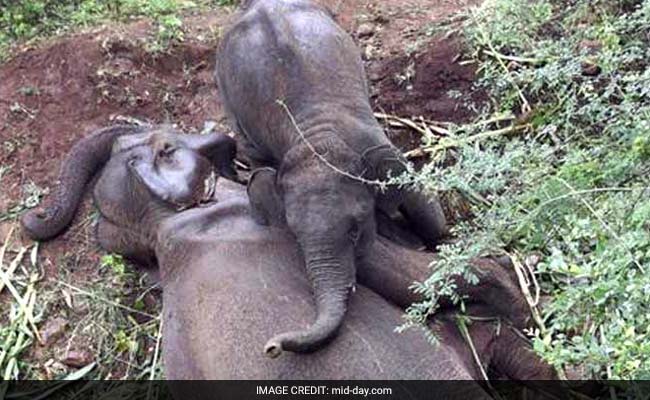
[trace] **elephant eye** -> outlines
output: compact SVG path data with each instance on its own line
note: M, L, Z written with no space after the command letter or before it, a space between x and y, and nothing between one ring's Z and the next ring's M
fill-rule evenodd
M361 234L358 223L354 221L351 226L348 232L348 235L354 244L355 244L359 241Z
M134 167L137 163L141 161L142 159L140 156L136 155L134 156L129 158L127 162L129 166Z
M174 146L173 145L169 143L165 143L163 147L163 148L158 151L157 157L162 158L168 157L169 156L176 150Z

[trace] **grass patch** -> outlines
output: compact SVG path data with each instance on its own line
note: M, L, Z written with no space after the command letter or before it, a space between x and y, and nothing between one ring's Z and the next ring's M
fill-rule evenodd
M481 77L476 86L488 93L491 101L474 124L447 127L447 136L428 140L418 152L430 155L432 160L421 173L413 174L403 181L421 183L427 188L460 196L469 204L474 218L459 223L454 229L459 242L443 247L437 272L427 281L418 283L414 289L428 298L408 310L407 325L416 325L437 309L437 295L455 290L449 284L449 275L466 273L463 268L472 257L506 250L520 265L533 264L543 293L552 295L551 303L542 310L537 326L530 332L537 352L559 369L578 366L586 377L620 379L650 379L650 247L650 99L650 1L546 0L488 0L465 15L462 32Z
M89 27L112 21L127 21L135 18L146 17L152 20L155 27L150 50L157 52L165 50L172 43L183 40L183 24L179 13L189 10L204 9L214 6L228 6L237 4L236 0L72 0L0 0L0 8L3 12L0 16L0 53L7 57L9 49L15 44L27 40L57 35L76 29Z
M20 246L14 251L9 250L12 243L13 228L8 234L6 239L0 250L0 295L4 291L9 293L10 299L4 301L3 307L4 313L0 317L3 322L0 326L0 378L4 380L16 379L26 373L29 366L22 361L22 356L35 341L41 341L37 325L41 321L43 309L38 299L39 282L42 276L37 265L38 244L29 248ZM24 262L28 257L30 262Z
M157 380L164 378L161 360L161 304L158 288L149 282L144 274L137 273L118 255L105 255L97 268L79 266L78 257L63 254L58 276L48 275L39 264L46 259L40 256L38 244L23 246L19 240L17 223L13 222L7 237L0 247L0 350L0 380L23 379L77 379L81 378L104 379ZM54 320L64 321L54 334L49 327ZM39 393L61 388L48 387L39 388ZM88 250L78 249L80 254Z

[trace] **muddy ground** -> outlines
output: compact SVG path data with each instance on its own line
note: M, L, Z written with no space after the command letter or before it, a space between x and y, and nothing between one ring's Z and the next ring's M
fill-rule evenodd
M56 181L60 162L75 141L94 130L124 118L135 118L146 121L175 123L187 130L201 130L208 121L216 122L217 129L228 130L213 79L216 43L233 9L217 8L184 17L185 41L160 54L148 53L146 44L151 38L152 26L145 20L123 25L112 25L49 40L21 50L0 69L0 243L4 243L17 215L40 199ZM145 372L155 350L157 323L150 317L159 313L159 293L137 274L126 273L116 276L114 270L100 267L101 252L94 239L94 215L88 198L73 225L60 239L40 245L38 256L41 317L37 328L46 334L57 333L46 345L33 344L25 357L23 369L30 377L50 377L68 373L80 365L94 361L99 363L102 377L136 377ZM458 38L437 32L436 23L476 2L472 0L322 0L334 10L340 23L355 37L363 54L372 88L372 101L376 111L404 117L423 117L430 120L461 122L473 116L466 101L481 99L472 90L474 69L457 64L462 57ZM137 352L127 345L121 347L111 324L111 318L131 320L144 334L136 337L131 329L125 329L125 336L137 344ZM405 151L420 145L418 133L391 128L386 131ZM106 303L107 298L143 312L126 315L115 315L94 303ZM14 234L8 255L31 242ZM69 362L70 353L82 359L76 363ZM112 338L113 344L107 347L102 338ZM0 299L8 302L9 294L1 293ZM461 93L460 98L450 95L450 91ZM113 283L119 290L111 291Z

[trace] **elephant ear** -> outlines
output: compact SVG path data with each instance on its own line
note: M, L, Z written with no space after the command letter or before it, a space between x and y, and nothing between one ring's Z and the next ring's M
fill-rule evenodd
M399 211L408 221L410 229L422 239L429 248L434 248L442 237L447 235L446 219L437 196L428 196L417 188L392 186L384 191L377 193L376 203L378 208L389 216L395 217ZM397 176L407 171L407 161L401 154L398 149L391 145L385 145L366 150L363 156L365 162L374 175L374 179L385 179L391 176Z
M254 170L249 180L247 188L251 209L253 219L260 225L273 226L286 226L286 219L284 201L277 184L277 172L274 168L265 167Z
M366 167L366 175L369 179L376 180L384 180L390 177L398 176L407 170L407 166L406 161L395 147L391 145L384 145L370 148L365 151L362 156L363 161ZM404 190L396 186L391 186L383 190L378 190L376 194L376 202L378 209L390 216L394 216L398 211L398 207L404 200Z
M132 175L142 184L155 196L160 199L171 204L180 205L185 202L190 203L192 196L192 189L189 185L189 182L182 182L178 181L174 184L162 178L151 163L138 160L132 160L126 165Z
M219 133L212 133L204 135L193 134L184 136L184 140L187 146L210 160L217 170L220 175L228 179L237 182L241 182L234 167L234 162L237 152L237 148L236 141L227 135Z

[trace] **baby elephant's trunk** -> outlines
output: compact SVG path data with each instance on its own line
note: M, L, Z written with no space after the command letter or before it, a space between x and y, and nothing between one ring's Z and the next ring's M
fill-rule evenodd
M83 197L85 186L92 178L95 172L107 162L110 156L113 143L117 137L141 132L144 128L135 126L123 125L117 125L98 131L75 144L65 159L62 165L59 178L59 185L55 188L48 205L28 212L22 218L21 222L28 236L34 240L47 240L56 237L70 224Z
M267 342L264 350L266 355L273 358L277 357L284 351L303 353L312 352L322 347L336 335L344 319L347 309L347 301L354 284L355 275L354 270L353 256L346 257L345 262L341 262L340 257L336 255L323 256L321 252L305 250L307 271L312 284L317 308L317 318L314 324L305 330L288 332L276 336Z

